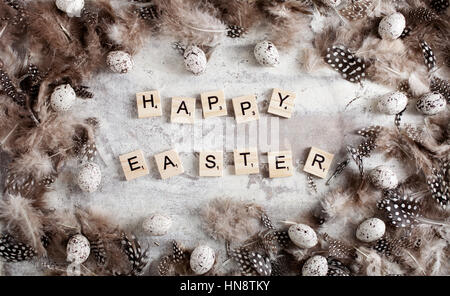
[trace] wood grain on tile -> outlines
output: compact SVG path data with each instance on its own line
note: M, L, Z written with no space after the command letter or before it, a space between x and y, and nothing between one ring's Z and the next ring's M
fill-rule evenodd
M269 178L287 177L292 176L294 171L292 157L292 151L279 151L277 152L268 152Z
M193 98L173 97L171 107L171 123L178 123L193 124L195 119L195 112L196 100L197 99Z
M138 150L119 156L119 159L127 181L140 177L144 176L149 174L149 170L145 160L144 154L143 154L142 150Z
M202 151L199 155L199 176L206 176L210 177L217 176L223 176L223 151Z
M255 95L249 95L245 96L234 98L232 100L233 107L237 123L242 123L257 120L259 119L259 113Z
M180 174L184 173L184 169L182 163L176 150L172 149L155 155L155 160L162 179L166 179Z
M296 96L296 94L292 92L286 91L276 88L275 87L272 94L268 111L268 113L274 114L283 117L287 118L291 118L292 114L294 110L294 103Z
M204 118L223 116L227 115L227 109L226 105L225 96L223 90L217 90L219 91L205 92L201 94L201 100Z
M321 178L326 178L328 172L330 168L334 155L320 149L313 147L311 147L307 160L304 167L304 171L311 174Z
M235 173L236 175L257 174L259 173L259 167L258 152L256 148L249 148L247 149L238 149L234 150L234 157Z
M162 116L162 112L161 99L158 90L154 90L150 91L136 93L136 97L138 114L138 118L146 118L151 117Z

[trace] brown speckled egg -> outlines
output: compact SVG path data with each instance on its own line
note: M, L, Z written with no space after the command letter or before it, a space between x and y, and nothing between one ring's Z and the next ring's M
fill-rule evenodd
M387 16L383 18L379 24L378 31L380 36L384 39L388 40L392 40L396 39L400 37L404 29L405 29L406 23L405 16L404 18L403 14L397 12Z
M383 113L390 115L395 115L399 113L405 109L408 102L408 98L407 97L403 92L397 92L392 92L385 95L380 98L378 102L378 110Z
M372 183L376 188L381 189L393 189L397 187L398 183L398 179L396 175L389 167L381 165L373 169L370 173L370 179Z
M356 231L356 236L358 240L365 242L373 242L381 238L385 234L385 230L386 228L385 223L381 220L377 218L371 218L362 222L358 227Z
M266 66L275 66L279 64L280 63L278 50L272 42L266 40L266 41L259 42L255 47L254 50L254 54L256 59L261 65Z
M162 214L154 214L144 219L142 226L145 232L149 233L150 235L157 236L161 236L167 234L167 233L170 228L172 224L172 220L169 216Z
M207 59L205 54L202 49L196 46L190 46L185 50L184 55L184 60L186 69L196 75L202 74L206 69L207 63Z
M194 273L198 275L204 274L210 270L213 266L215 261L215 253L213 249L206 245L201 245L194 249L195 250L191 253L190 260L190 266Z
M83 8L84 8L84 0L55 0L55 4L59 10L66 12L66 13L69 17L73 17L74 16L79 17Z
M52 107L52 109L58 112L62 112L67 111L71 108L74 103L76 99L76 94L73 88L68 84L63 84L65 85L60 85L55 88L50 98L50 103Z
M317 236L315 232L310 226L303 224L296 224L289 227L288 234L292 242L297 246L303 248L309 248L313 247L317 244L318 240Z
M90 252L90 244L87 238L80 234L79 234L72 236L68 241L66 250L67 254L66 260L69 262L77 264L81 264L87 260L89 256Z
M130 72L133 68L134 66L134 62L131 56L131 55L126 52L122 51L112 51L107 54L106 61L108 66L113 72L123 74Z
M426 115L434 115L445 110L446 109L446 105L447 103L445 99L441 94L437 93L428 93L424 95L417 101L416 106L417 110Z
M326 276L328 271L328 263L326 258L322 256L318 255L317 255L308 259L303 266L302 271L302 275L305 276Z
M78 179L77 179L79 187L84 191L87 192L93 192L97 190L101 182L101 178L102 176L100 168L97 164L91 162L83 165L82 166L79 171L78 175Z

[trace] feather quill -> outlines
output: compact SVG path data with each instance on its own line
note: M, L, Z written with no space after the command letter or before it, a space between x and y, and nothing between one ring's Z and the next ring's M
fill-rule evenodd
M193 44L199 46L215 47L226 34L227 30L225 25L218 17L218 11L214 6L206 2L189 0L169 0L165 1L156 1L154 2L162 12L161 19L164 24L161 32L169 35L186 44Z
M44 250L41 240L44 234L44 227L43 225L45 218L41 211L33 206L33 201L19 196L7 195L0 203L0 218L5 224L7 231L14 234L17 237L23 238L26 242L36 248L41 254Z

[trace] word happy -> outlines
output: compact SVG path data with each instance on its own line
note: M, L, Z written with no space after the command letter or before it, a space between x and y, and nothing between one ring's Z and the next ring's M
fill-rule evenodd
M268 152L269 178L287 177L292 176L294 172L292 150L278 151ZM137 150L120 156L119 158L127 181L150 174L143 151ZM235 171L236 175L260 174L258 152L256 148L246 148L233 150ZM138 118L145 118L162 116L161 99L158 90L136 93ZM223 151L200 151L199 156L199 177L223 177ZM165 179L182 174L184 170L182 162L177 151L173 149L158 154L154 156L161 178ZM171 123L194 124L196 98L173 97L171 104ZM267 112L286 118L290 118L294 109L295 93L274 88ZM331 165L333 155L325 151L312 147L304 167L304 171L324 179ZM227 115L226 101L223 91L215 91L200 94L204 119ZM255 95L248 95L232 99L236 122L241 123L252 121L259 119L259 113Z

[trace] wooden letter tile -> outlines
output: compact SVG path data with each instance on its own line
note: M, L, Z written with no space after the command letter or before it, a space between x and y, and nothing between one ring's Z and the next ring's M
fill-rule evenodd
M138 118L145 118L158 116L162 116L162 112L161 101L159 93L156 89L152 91L142 92L136 94L138 115Z
M195 114L196 98L190 98L172 97L171 116L171 123L183 123L194 124Z
M296 94L292 92L282 90L275 88L273 91L269 106L268 113L274 114L283 117L287 118L291 118L292 113L294 109L294 101L296 97Z
M223 152L221 151L202 151L204 152L200 152L199 159L199 175L202 176L223 176Z
M249 149L238 149L234 150L234 154L235 172L236 175L253 174L258 174L259 170L258 153L256 148L251 148Z
M257 120L259 119L259 115L258 108L256 101L256 97L253 95L247 95L249 96L238 97L232 99L233 107L237 123L241 123L246 122Z
M334 155L327 152L311 146L311 149L304 167L304 171L314 175L321 178L326 178L327 174L332 162Z
M119 158L127 181L150 174L142 151L141 150L137 150L130 153L122 155Z
M270 178L284 177L288 177L293 175L293 171L294 171L292 163L292 151L280 151L278 152L268 152L269 175Z
M166 151L156 155L155 156L156 163L162 179L166 179L170 177L178 175L183 173L184 169L181 162L177 151L173 149L173 150Z
M207 118L227 115L227 111L225 98L224 93L221 89L220 91L206 92L201 94L201 100L204 118Z

